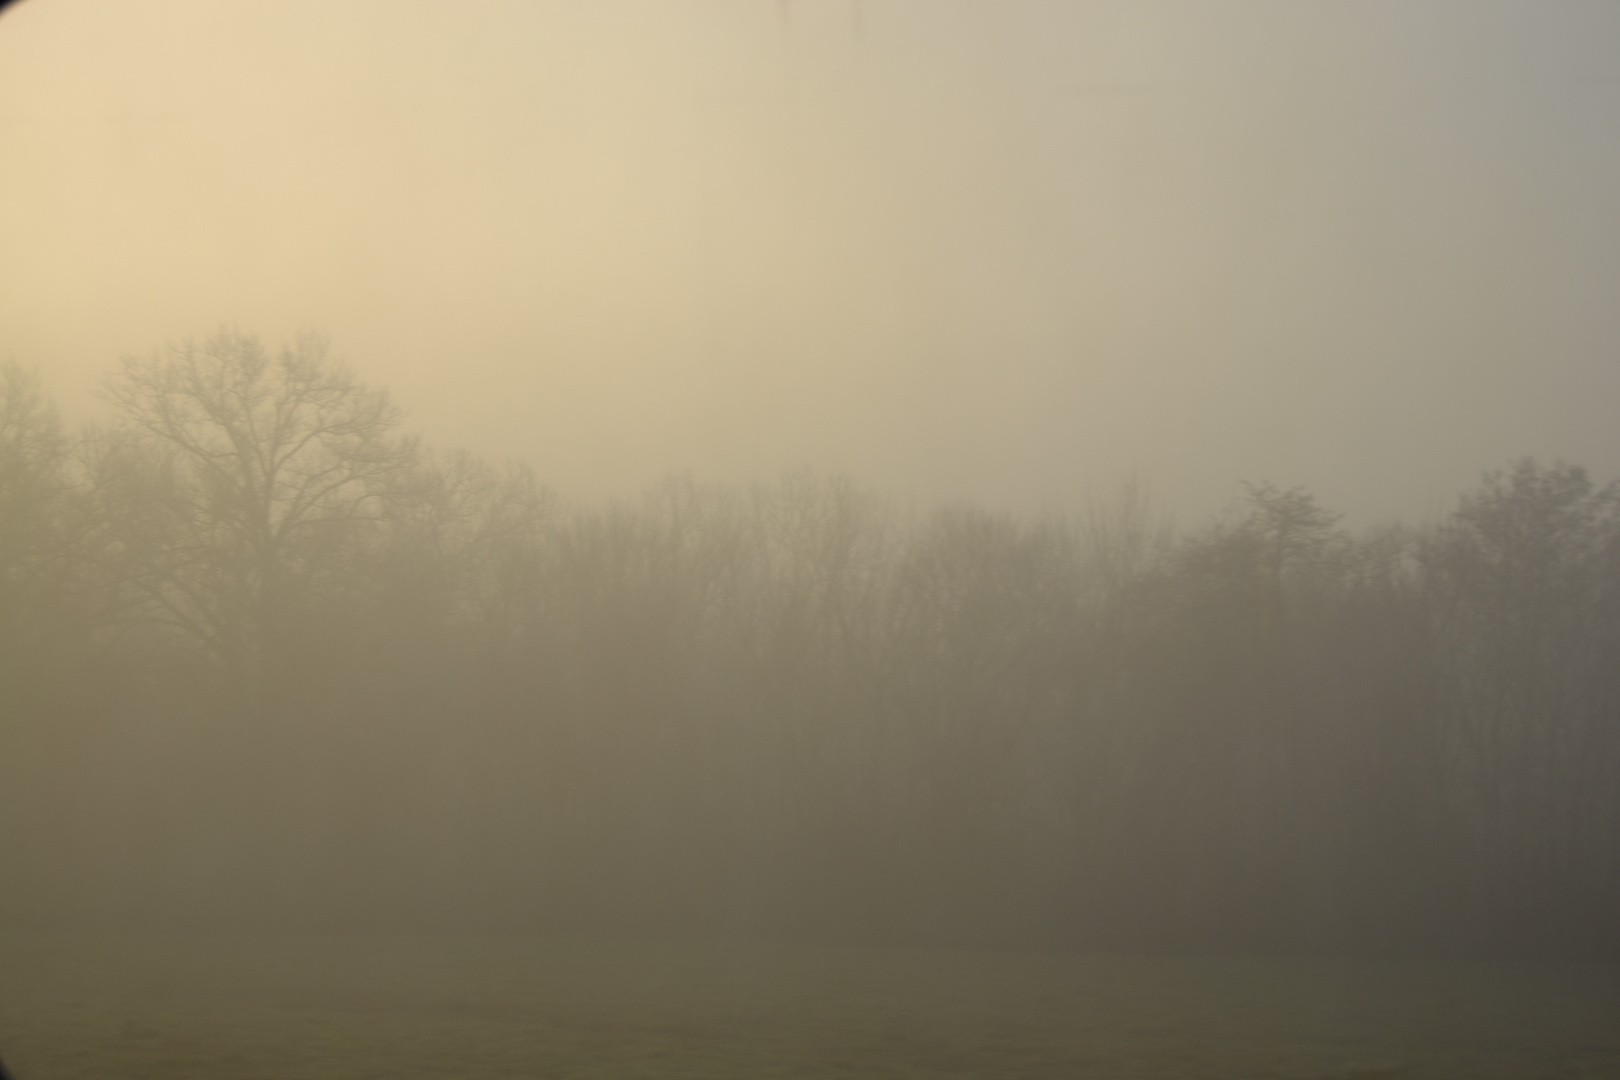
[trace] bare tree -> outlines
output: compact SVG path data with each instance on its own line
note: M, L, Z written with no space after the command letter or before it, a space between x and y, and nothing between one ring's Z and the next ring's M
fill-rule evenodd
M306 332L273 355L256 337L225 329L200 344L189 341L142 358L127 358L102 395L117 411L117 426L103 441L101 474L121 560L122 582L143 622L171 627L205 647L250 697L258 697L277 677L301 607L341 565L343 554L377 521L417 455L415 441L394 434L401 414L384 393L368 388L328 355L326 340Z
M19 677L32 664L47 634L47 624L55 626L61 613L59 588L62 583L62 508L68 489L66 466L68 446L53 406L42 396L37 376L13 364L0 364L0 672Z
M66 444L54 410L41 394L37 377L14 364L0 365L0 611L6 611L9 598L21 584L29 566L47 546L44 536L48 526L48 508L63 493Z

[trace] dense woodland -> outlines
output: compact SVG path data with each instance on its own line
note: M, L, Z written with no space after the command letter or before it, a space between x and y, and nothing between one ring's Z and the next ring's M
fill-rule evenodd
M1572 465L1521 461L1485 475L1441 523L1349 533L1305 491L1251 485L1217 523L1175 532L1130 488L1081 515L1021 520L962 506L921 512L842 480L800 474L744 491L671 478L630 504L578 505L553 496L527 469L425 448L383 393L357 382L313 335L277 351L234 331L127 361L105 381L105 422L69 435L26 371L5 371L0 401L0 925L21 928L393 929L750 935L858 942L1037 947L1620 957L1620 495Z

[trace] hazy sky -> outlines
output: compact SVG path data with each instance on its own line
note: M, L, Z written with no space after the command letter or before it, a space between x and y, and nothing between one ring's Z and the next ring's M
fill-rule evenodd
M92 415L91 388L120 356L231 324L272 339L318 327L367 380L386 385L431 441L528 459L565 494L630 493L671 470L731 483L807 466L928 499L959 497L1015 511L1073 502L1134 472L1191 516L1226 502L1241 479L1308 483L1326 503L1361 517L1438 512L1482 470L1524 453L1582 461L1605 479L1620 469L1620 3L1375 0L610 0L420 3L397 0L26 0L0 17L0 354L37 367L74 417Z

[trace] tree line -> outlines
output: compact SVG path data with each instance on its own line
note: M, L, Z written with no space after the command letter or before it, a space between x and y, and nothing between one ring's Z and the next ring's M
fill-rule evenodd
M1439 523L1349 532L1305 490L1251 485L1215 523L1177 531L1133 487L1078 514L1023 520L962 505L922 512L842 479L799 474L743 490L671 477L631 502L579 505L553 495L527 468L433 450L402 429L401 412L306 335L279 349L227 331L127 361L104 382L105 422L68 434L29 373L12 366L0 378L0 863L0 920L17 927L401 928L788 936L823 940L1146 949L1620 956L1620 492L1573 465L1522 460L1485 475Z

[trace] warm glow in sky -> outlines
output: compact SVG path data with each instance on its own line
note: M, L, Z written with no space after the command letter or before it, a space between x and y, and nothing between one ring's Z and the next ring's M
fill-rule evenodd
M388 386L430 441L525 459L565 494L627 494L673 470L733 483L807 466L928 499L959 497L1018 511L1071 503L1134 472L1193 516L1220 506L1244 479L1309 484L1325 504L1361 515L1434 513L1481 471L1524 453L1585 463L1606 480L1620 459L1620 4L1578 2L1152 0L624 0L427 3L373 0L26 0L0 17L0 354L38 368L74 418L95 416L94 383L121 356L230 323L273 339L318 327L367 379Z

